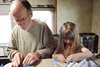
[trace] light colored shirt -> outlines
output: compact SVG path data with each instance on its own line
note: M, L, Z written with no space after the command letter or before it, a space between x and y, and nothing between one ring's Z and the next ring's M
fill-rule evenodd
M43 22L37 21L37 23L32 27L28 30L27 31L22 29L17 25L14 27L12 34L11 39L9 43L7 51L8 51L8 56L11 60L16 52L21 52L25 57L29 52L33 52L37 51L41 54L41 58L43 58L50 57L50 56L53 52L56 46L56 44L54 40L54 38L51 31L48 27L47 24L46 24Z

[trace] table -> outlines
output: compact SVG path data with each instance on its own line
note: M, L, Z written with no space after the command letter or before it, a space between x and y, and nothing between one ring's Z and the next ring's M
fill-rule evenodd
M33 67L66 67L68 65L67 63L61 63L61 62L58 62L58 60L53 58L49 58L49 59L43 59ZM56 63L54 63L54 60L56 61ZM58 63L58 64L57 64Z
M42 59L39 63L39 64L34 67L55 67L53 63L53 59L51 58L49 59ZM100 58L96 59L94 61L98 63L100 66ZM66 64L66 67L69 65L67 64ZM97 67L99 66L94 66ZM62 62L61 64L63 64ZM57 65L56 67L58 67ZM61 66L60 65L60 67L61 67Z
M29 66L32 67L54 67L53 62L52 63L53 59L43 59L41 60L36 63L35 62L35 66ZM11 67L12 63L9 63L4 66L5 67Z
M32 67L62 67L60 66L55 66L53 63L53 58L48 58L50 59L43 59L39 61L36 63L35 62L35 66L29 66ZM98 62L100 61L100 59L97 59L96 62ZM66 64L66 67L67 67L68 64ZM61 63L62 65L64 64L62 63ZM7 67L8 67L8 66L4 66ZM100 63L98 63L98 64L99 64ZM9 67L10 67L11 66L9 66Z
M54 67L52 60L53 61L52 59L42 59L39 64L34 67Z

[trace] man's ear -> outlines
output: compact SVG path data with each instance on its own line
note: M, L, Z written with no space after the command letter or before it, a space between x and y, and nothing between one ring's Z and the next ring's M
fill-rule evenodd
M32 11L28 11L29 18L30 17L32 17L33 16Z

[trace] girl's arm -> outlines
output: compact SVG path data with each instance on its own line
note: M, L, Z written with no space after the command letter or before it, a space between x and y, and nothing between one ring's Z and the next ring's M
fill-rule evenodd
M93 55L91 51L84 47L82 47L81 50L82 52L69 55L66 60L67 61L72 61L70 60L78 61L89 58L89 57L93 57L91 56Z

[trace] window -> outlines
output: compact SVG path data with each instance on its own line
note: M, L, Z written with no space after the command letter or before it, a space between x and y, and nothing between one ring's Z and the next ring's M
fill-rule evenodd
M48 25L52 32L53 32L53 11L48 11L50 10L42 11L44 10L40 11L33 11L33 17L31 18L36 19L37 19L44 22Z
M12 28L11 24L11 20L9 19L11 19L9 15L0 15L0 45L2 45L9 42L9 40L11 33Z
M0 45L4 45L8 43L9 41L12 29L13 22L12 24L11 19L11 18L9 14L3 14L5 15L0 15ZM53 33L53 11L46 11L48 10L44 11L43 10L41 11L33 11L33 17L31 18L36 19L37 19L42 21L46 23L47 23L47 24Z

